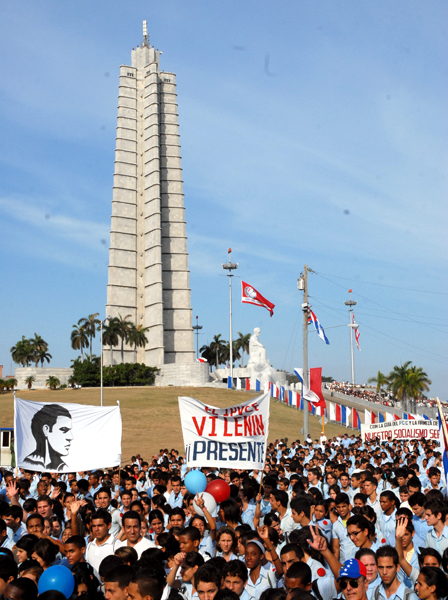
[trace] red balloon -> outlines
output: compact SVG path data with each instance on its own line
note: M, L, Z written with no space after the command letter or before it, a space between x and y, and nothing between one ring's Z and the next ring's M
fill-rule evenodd
M216 479L209 483L205 491L211 494L218 504L228 499L230 495L230 487L228 483L222 479Z

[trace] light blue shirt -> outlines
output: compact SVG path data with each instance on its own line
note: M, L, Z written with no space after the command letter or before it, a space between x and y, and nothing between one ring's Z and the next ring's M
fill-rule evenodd
M442 556L445 549L448 548L448 526L445 525L440 537L438 537L433 526L429 531L426 536L426 547L436 549Z

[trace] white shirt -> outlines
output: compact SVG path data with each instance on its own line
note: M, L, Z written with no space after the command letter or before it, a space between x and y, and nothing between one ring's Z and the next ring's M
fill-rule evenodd
M138 555L138 559L142 558L141 557L141 554L146 550L150 548L155 548L157 547L155 543L145 538L143 538L134 546L133 546L136 551ZM123 547L128 545L126 540L122 541L117 541L117 543L116 547L118 548Z
M98 571L101 563L103 559L107 556L113 555L119 543L111 534L109 537L102 545L98 546L95 539L87 545L85 557L86 561L93 567L96 577L100 579Z

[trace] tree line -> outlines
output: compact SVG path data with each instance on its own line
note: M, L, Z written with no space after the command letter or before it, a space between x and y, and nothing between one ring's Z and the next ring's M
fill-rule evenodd
M230 345L228 341L221 339L221 334L217 334L213 338L212 342L208 345L203 345L200 349L201 357L205 358L210 365L215 364L217 369L221 365L227 365L230 361ZM238 331L238 338L232 342L232 354L233 364L237 360L241 360L240 366L244 368L244 355L245 353L249 354L249 345L251 334L243 334Z

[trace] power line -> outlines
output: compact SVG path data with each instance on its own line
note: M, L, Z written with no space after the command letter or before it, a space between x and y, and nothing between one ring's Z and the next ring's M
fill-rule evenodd
M407 342L401 340L393 336L391 336L373 328L366 324L358 321L358 324L362 325L367 328L383 336L391 339L397 342L402 344L416 349L427 354L433 355L441 359L448 359L448 357L444 357L444 356L427 350L416 346ZM345 314L345 311L334 309L323 304L327 309L333 312ZM434 358L422 355L426 358L432 360L437 360L438 363L443 361L435 359ZM372 337L377 337L376 335Z
M448 293L444 292L431 291L418 289L407 288L379 283L356 279L356 283L362 283L370 285L375 285L377 286L390 288L421 293L439 295L448 295ZM332 277L349 281L353 281L355 278L350 278L337 276L332 274L320 273L316 272L317 274L322 275L328 275Z

